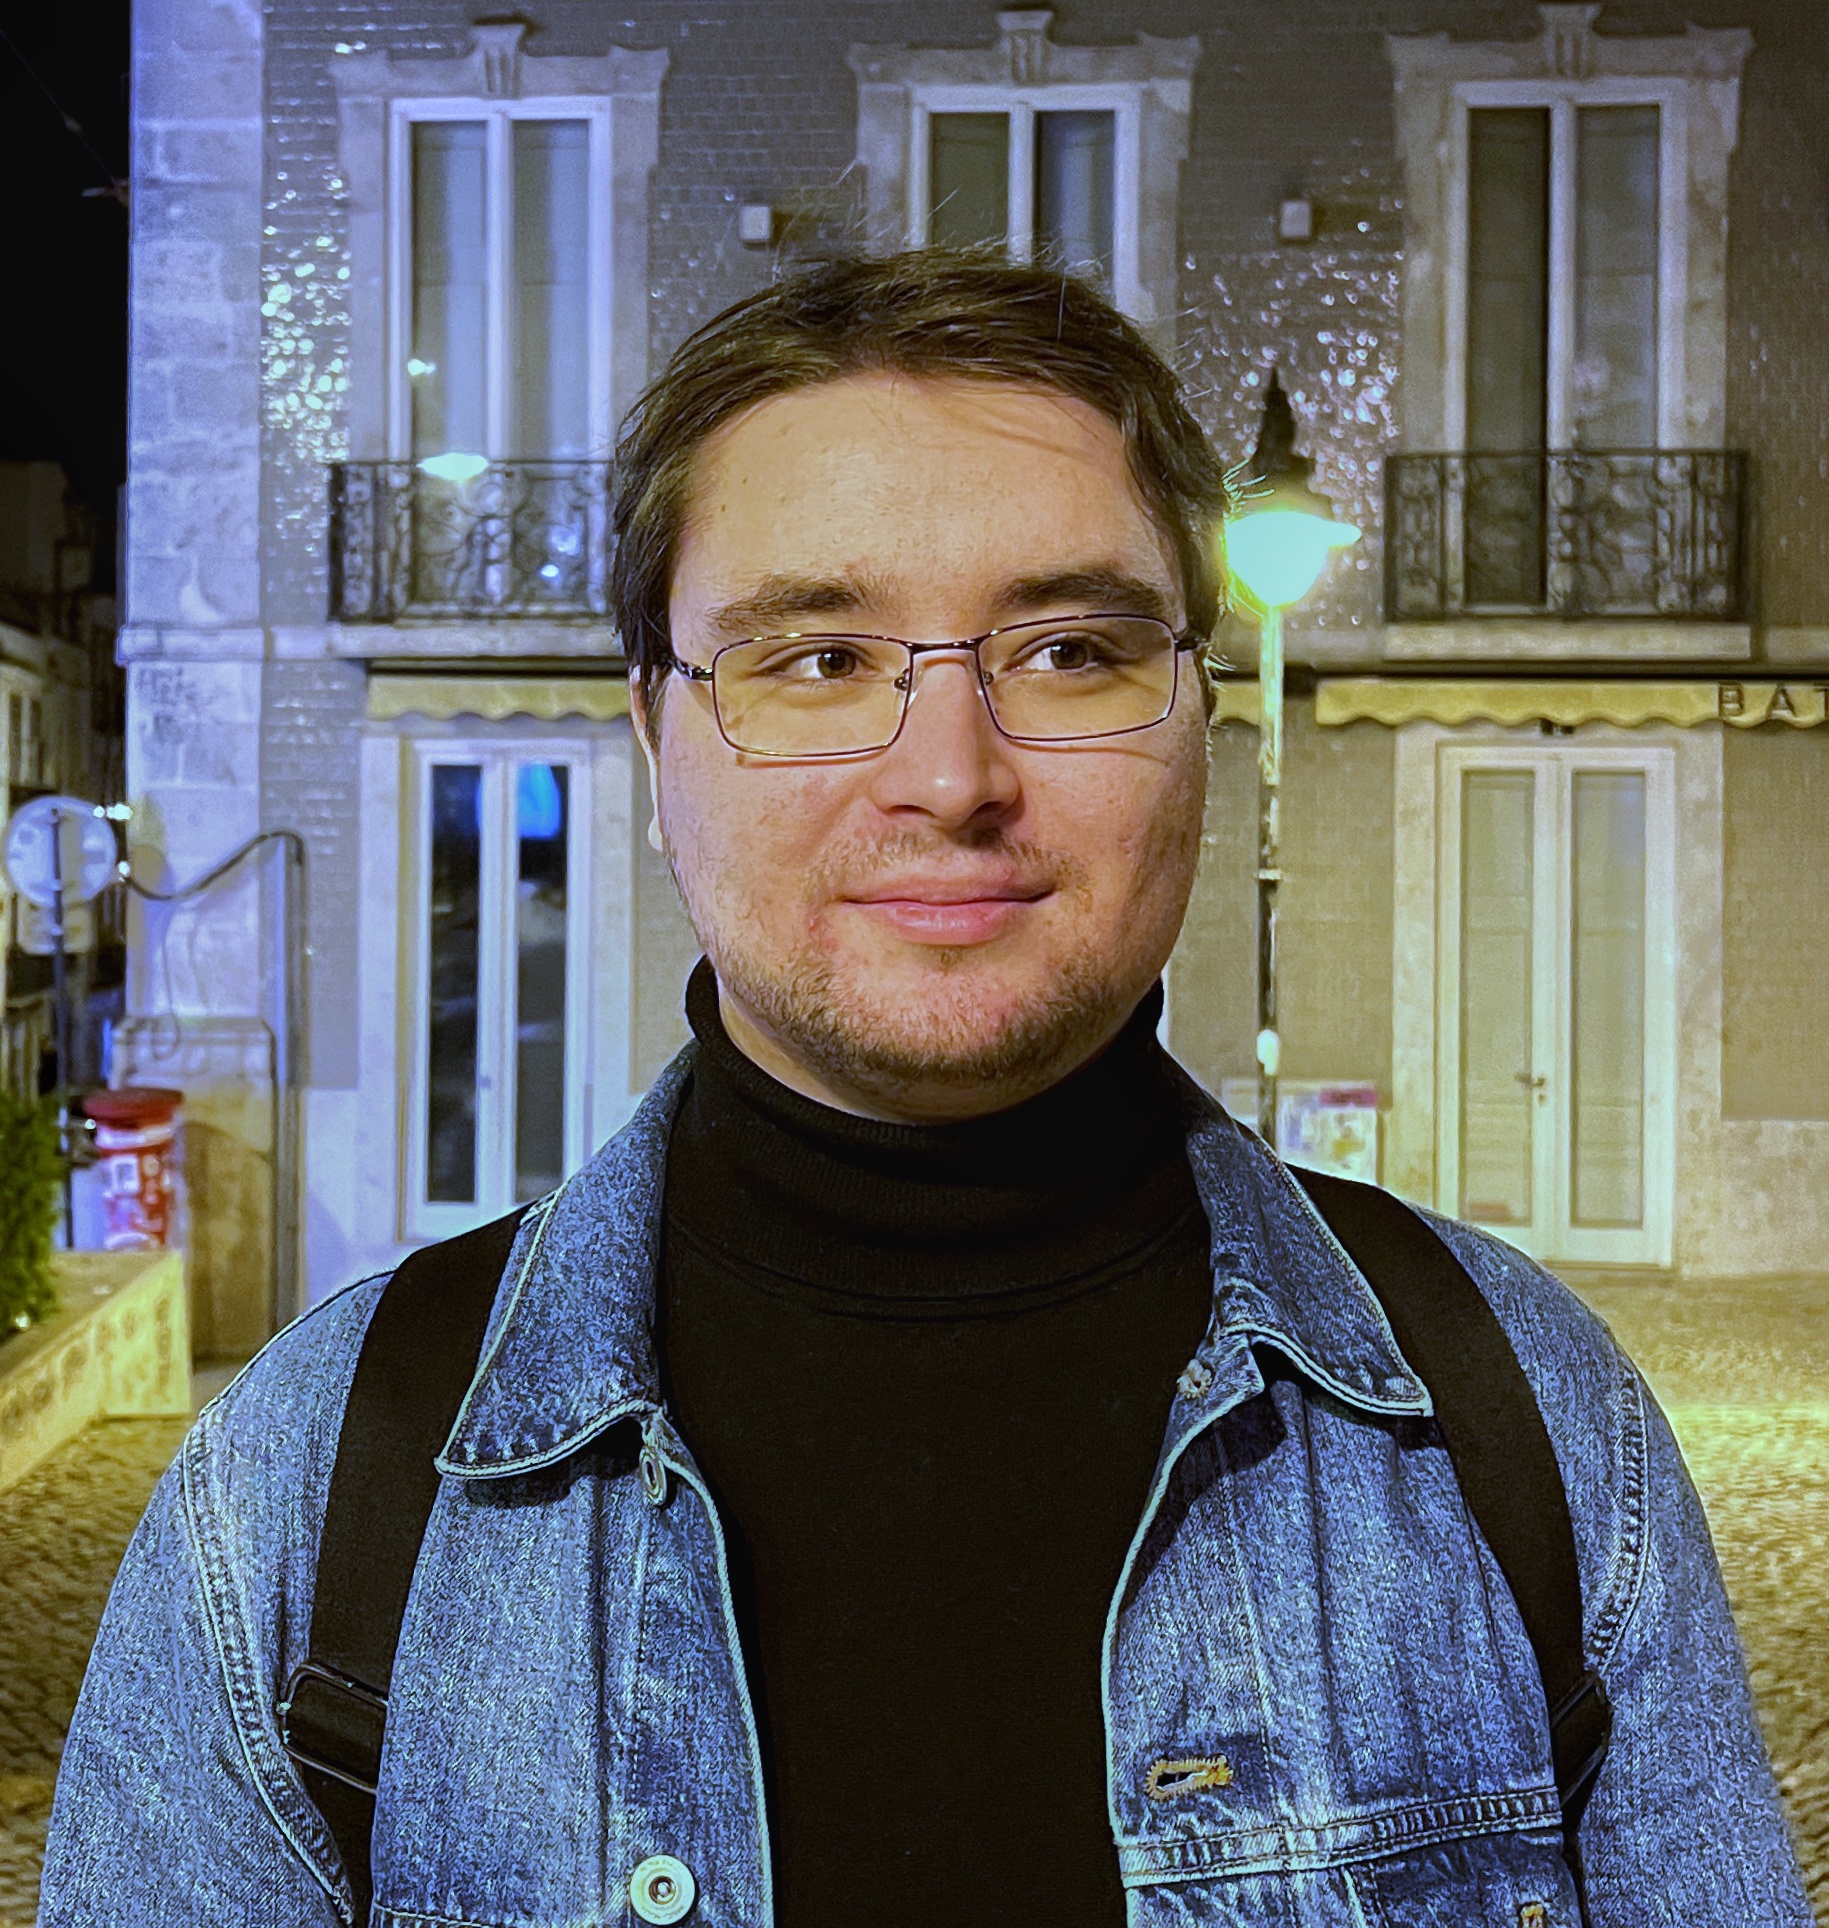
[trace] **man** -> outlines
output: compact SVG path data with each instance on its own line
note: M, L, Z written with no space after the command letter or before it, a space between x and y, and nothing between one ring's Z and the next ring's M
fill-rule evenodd
M823 269L740 305L685 344L622 446L617 593L663 848L706 954L686 993L695 1038L619 1137L520 1226L475 1376L448 1441L393 1671L372 1843L376 1921L405 1925L703 1921L710 1928L948 1928L948 1924L1574 1923L1540 1683L1517 1610L1463 1503L1427 1398L1369 1290L1273 1157L1180 1074L1155 1043L1159 989L1198 861L1222 475L1167 372L1128 324L1085 289L1037 270L919 256ZM368 1281L289 1329L199 1423L128 1551L66 1751L45 1878L44 1921L333 1923L352 1905L338 1853L282 1745L274 1710L306 1648L325 1495L355 1358L383 1282ZM1581 1829L1596 1928L1808 1921L1704 1525L1667 1427L1604 1329L1552 1279L1481 1233L1444 1225L1542 1397L1576 1524L1590 1658L1613 1697L1616 1736Z

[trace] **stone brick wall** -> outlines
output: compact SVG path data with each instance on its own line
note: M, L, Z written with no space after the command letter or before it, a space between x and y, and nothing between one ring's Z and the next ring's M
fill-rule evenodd
M1722 1099L1724 1116L1739 1119L1829 1120L1829 1062L1816 1044L1829 1026L1829 976L1822 961L1829 952L1829 759L1817 732L1780 729L1723 732L1724 840Z
M1280 0L1248 0L1219 12L1180 0L1068 1L1057 9L1057 39L1123 40L1138 32L1201 36L1192 150L1182 186L1183 363L1221 448L1243 459L1254 437L1263 370L1278 362L1319 460L1320 479L1371 537L1299 621L1343 647L1377 618L1379 456L1392 437L1399 362L1395 306L1402 224L1383 33L1449 30L1462 37L1524 37L1536 29L1535 7L1517 0L1342 0L1296 8ZM736 206L765 197L826 238L855 231L854 86L843 56L854 39L970 44L992 37L994 8L980 3L807 4L725 11L648 0L610 16L583 0L544 0L530 9L530 51L600 53L611 43L669 49L660 163L651 192L651 350L656 362L693 326L763 281L771 259L735 240ZM1823 477L1810 428L1829 396L1815 337L1829 287L1829 199L1810 145L1829 105L1819 21L1787 0L1734 0L1700 7L1613 0L1598 22L1605 32L1679 32L1685 20L1753 27L1757 48L1743 97L1743 137L1734 170L1729 433L1760 454L1762 612L1775 623L1825 622ZM448 55L466 45L469 8L453 0L372 9L346 0L282 0L269 10L263 333L264 588L269 621L315 622L324 609L324 463L342 453L343 327L338 278L346 266L329 68L338 46ZM1293 192L1311 196L1320 214L1316 241L1292 248L1274 242L1275 203Z
M1729 437L1752 452L1757 535L1753 577L1756 612L1765 625L1822 629L1829 621L1829 458L1822 429L1829 416L1829 358L1823 351L1829 315L1829 168L1823 144L1829 121L1829 21L1819 9L1768 1L1745 15L1756 36L1743 90L1743 125L1731 201L1728 367ZM1773 654L1829 659L1829 639L1818 634L1785 651L1782 638L1773 638Z
M357 1061L357 912L359 877L359 731L364 705L364 676L359 664L330 660L274 662L264 677L261 741L263 827L285 827L301 833L307 845L306 912L306 1049L301 1081L320 1089L354 1087Z
M137 22L134 108L127 581L127 620L137 628L205 632L258 622L258 395L255 380L257 226L255 197L259 175L261 23L257 0L200 7L179 0L148 0Z
M339 49L450 56L469 45L470 0L147 0L139 13L127 650L134 655L133 791L167 880L195 875L259 825L298 827L310 842L310 1082L347 1091L354 1079L360 667L321 658L327 589L326 465L348 451L348 222L330 74ZM1280 367L1323 487L1367 535L1290 624L1291 657L1329 664L1377 660L1382 459L1398 427L1403 216L1385 32L1527 38L1539 27L1531 0L1059 0L1053 32L1063 42L1199 35L1192 145L1180 196L1178 355L1199 412L1230 459L1249 457L1268 369ZM666 48L659 163L650 188L650 365L713 312L764 283L779 257L737 242L736 208L764 199L789 216L789 259L861 232L851 43L984 44L995 38L995 0L785 0L709 9L702 0L529 0L529 54ZM1754 646L1801 662L1829 657L1829 469L1818 427L1829 412L1829 360L1818 347L1829 303L1829 180L1820 157L1829 83L1820 10L1790 0L1608 0L1602 33L1680 33L1686 21L1752 28L1730 210L1728 441L1754 451L1757 614L1771 626ZM1173 1022L1192 1063L1213 1077L1249 1069L1249 758L1235 729L1216 744L1210 859L1189 929ZM199 913L165 917L137 948L137 1007L264 1012L262 905L244 879ZM665 873L638 844L635 1071L648 1074L678 1035L678 978L693 950ZM1363 983L1373 1028L1313 1034L1312 1075L1377 1075L1388 1054L1388 991L1371 971ZM1284 928L1292 1015L1323 981L1310 970L1341 934L1309 916L1293 876ZM1370 750L1343 772L1318 755L1301 778L1363 801L1379 776ZM1315 203L1319 231L1308 245L1276 242L1276 203L1297 193ZM1369 959L1383 929L1363 903L1350 940ZM1255 650L1251 627L1236 623L1224 640L1242 662ZM1331 824L1328 806L1295 801L1291 820Z
M1700 0L1678 7L1651 0L1610 0L1598 24L1611 31L1680 31L1683 24L1750 28L1755 42L1742 83L1740 141L1732 163L1729 215L1728 443L1753 452L1752 490L1756 519L1752 578L1756 621L1781 629L1829 627L1829 457L1823 453L1822 423L1829 418L1829 358L1823 351L1825 317L1829 315L1829 173L1822 139L1829 120L1829 22L1821 8L1785 0ZM1784 638L1767 638L1774 655L1820 661L1829 656L1829 637Z
M269 623L306 626L324 621L327 608L327 464L348 454L342 397L347 393L348 320L343 291L349 275L343 184L338 176L336 106L329 70L339 48L385 47L407 53L455 53L467 46L470 9L458 3L364 7L346 0L294 0L269 8L265 73L265 185L261 268L262 364L260 424L262 471L262 589Z
M1320 416L1310 435L1323 482L1368 529L1374 528L1378 452L1391 435L1398 219L1389 122L1389 76L1379 37L1390 8L1364 5L1294 11L1265 0L1216 20L1205 7L1137 0L1126 6L1061 5L1056 38L1102 41L1199 33L1205 49L1195 84L1195 140L1181 195L1185 277L1182 357L1201 411L1226 451L1243 461L1254 441L1263 370L1280 363L1300 414ZM610 43L669 50L660 158L651 189L651 359L655 366L694 326L766 280L772 257L737 242L736 207L767 198L815 245L858 233L862 208L855 163L855 85L844 55L856 40L975 44L994 39L994 7L982 3L804 4L707 16L701 6L647 3L612 18L578 0L548 0L527 10L530 53L601 53ZM348 263L329 68L338 48L450 55L467 44L467 7L429 0L379 11L340 0L284 0L269 11L263 325L264 590L270 622L321 621L326 590L324 464L342 455L347 319L338 296ZM1344 586L1305 614L1305 627L1351 632L1376 618L1377 549L1369 544L1338 577ZM1279 249L1272 240L1276 200L1293 191L1310 192L1326 210L1316 244Z

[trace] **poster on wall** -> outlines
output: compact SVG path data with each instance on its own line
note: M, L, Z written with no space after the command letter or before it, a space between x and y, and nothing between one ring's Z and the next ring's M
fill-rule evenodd
M1283 1080L1278 1087L1277 1149L1290 1163L1347 1178L1377 1183L1379 1159L1378 1088L1369 1084L1337 1084ZM1257 1129L1257 1088L1254 1079L1228 1079L1222 1085L1221 1100L1228 1112L1241 1122Z

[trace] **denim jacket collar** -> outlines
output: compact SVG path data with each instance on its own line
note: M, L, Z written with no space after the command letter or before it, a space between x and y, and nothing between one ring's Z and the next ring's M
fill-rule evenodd
M664 1069L628 1122L570 1180L531 1208L515 1241L475 1375L438 1465L454 1477L509 1475L549 1465L627 1417L646 1419L661 1403L652 1327L654 1293L660 1257L663 1185L669 1136L697 1048L690 1042Z
M1432 1410L1426 1388L1402 1355L1377 1296L1288 1170L1255 1133L1233 1121L1203 1088L1171 1061L1171 1073L1182 1103L1191 1169L1210 1225L1215 1297L1213 1320L1186 1383L1197 1387L1209 1357L1263 1342L1281 1353L1310 1379L1353 1406L1379 1413L1426 1415Z
M551 1464L626 1418L647 1421L661 1405L652 1326L668 1138L697 1047L690 1044L665 1068L627 1125L573 1178L530 1210L515 1243L479 1366L438 1465L455 1478L505 1476ZM1380 1413L1428 1414L1429 1396L1399 1350L1375 1294L1279 1161L1176 1065L1173 1074L1184 1111L1191 1167L1212 1231L1214 1310L1206 1337L1180 1380L1166 1449L1264 1385L1249 1348L1270 1345L1317 1384L1354 1406Z

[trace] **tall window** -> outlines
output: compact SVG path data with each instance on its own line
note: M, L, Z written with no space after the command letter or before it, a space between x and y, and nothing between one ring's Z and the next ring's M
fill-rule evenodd
M484 459L569 459L601 454L607 440L607 247L592 240L601 220L604 132L600 116L518 105L404 119L396 148L404 178L399 217L395 439L397 451L460 480Z
M1656 103L1587 104L1564 98L1549 105L1471 107L1468 113L1465 444L1468 455L1465 594L1468 607L1533 609L1547 594L1557 481L1545 451L1568 450L1621 455L1653 449L1659 441L1660 229L1660 109ZM1651 472L1631 463L1560 467L1563 510L1582 495L1581 528L1610 524L1606 558L1631 579L1650 576L1655 517L1642 500Z
M1386 469L1387 609L1394 622L1434 622L1474 615L1569 618L1557 653L1615 657L1626 633L1585 619L1623 617L1744 623L1745 457L1726 448L1727 212L1741 70L1753 43L1748 29L1688 27L1676 34L1596 32L1592 6L1542 6L1535 36L1467 40L1439 30L1386 36L1400 107L1395 124L1406 189L1400 302L1405 371L1399 403L1401 444ZM1453 654L1475 639L1442 632L1423 646ZM1746 645L1724 635L1713 646L1732 654Z
M409 1231L430 1236L543 1195L580 1161L584 1137L582 990L589 957L581 928L586 771L582 761L558 751L507 745L482 751L429 749L421 758L415 1082L410 1158Z
M926 118L928 141L928 240L941 245L1005 244L1015 259L1045 259L1110 287L1114 269L1116 112L1110 109L1048 109L1021 102L996 112L930 112Z
M1659 197L1660 109L1653 104L1581 105L1566 101L1551 106L1472 108L1469 117L1467 336L1467 447L1472 451L1519 451L1551 448L1650 449L1658 441Z
M1200 55L1199 39L1140 34L1130 42L1056 43L1050 9L1018 8L995 12L996 39L967 45L853 44L847 59L858 80L857 157L863 174L867 233L873 251L938 243L986 244L1007 249L1013 259L1057 262L1099 284L1119 308L1169 346L1181 304L1177 216L1181 170L1188 153L1192 80Z
M963 86L918 90L913 108L909 239L915 244L1004 247L1013 259L1056 263L1120 296L1135 283L1139 262L1140 113L1134 90L1086 85L1031 88Z

